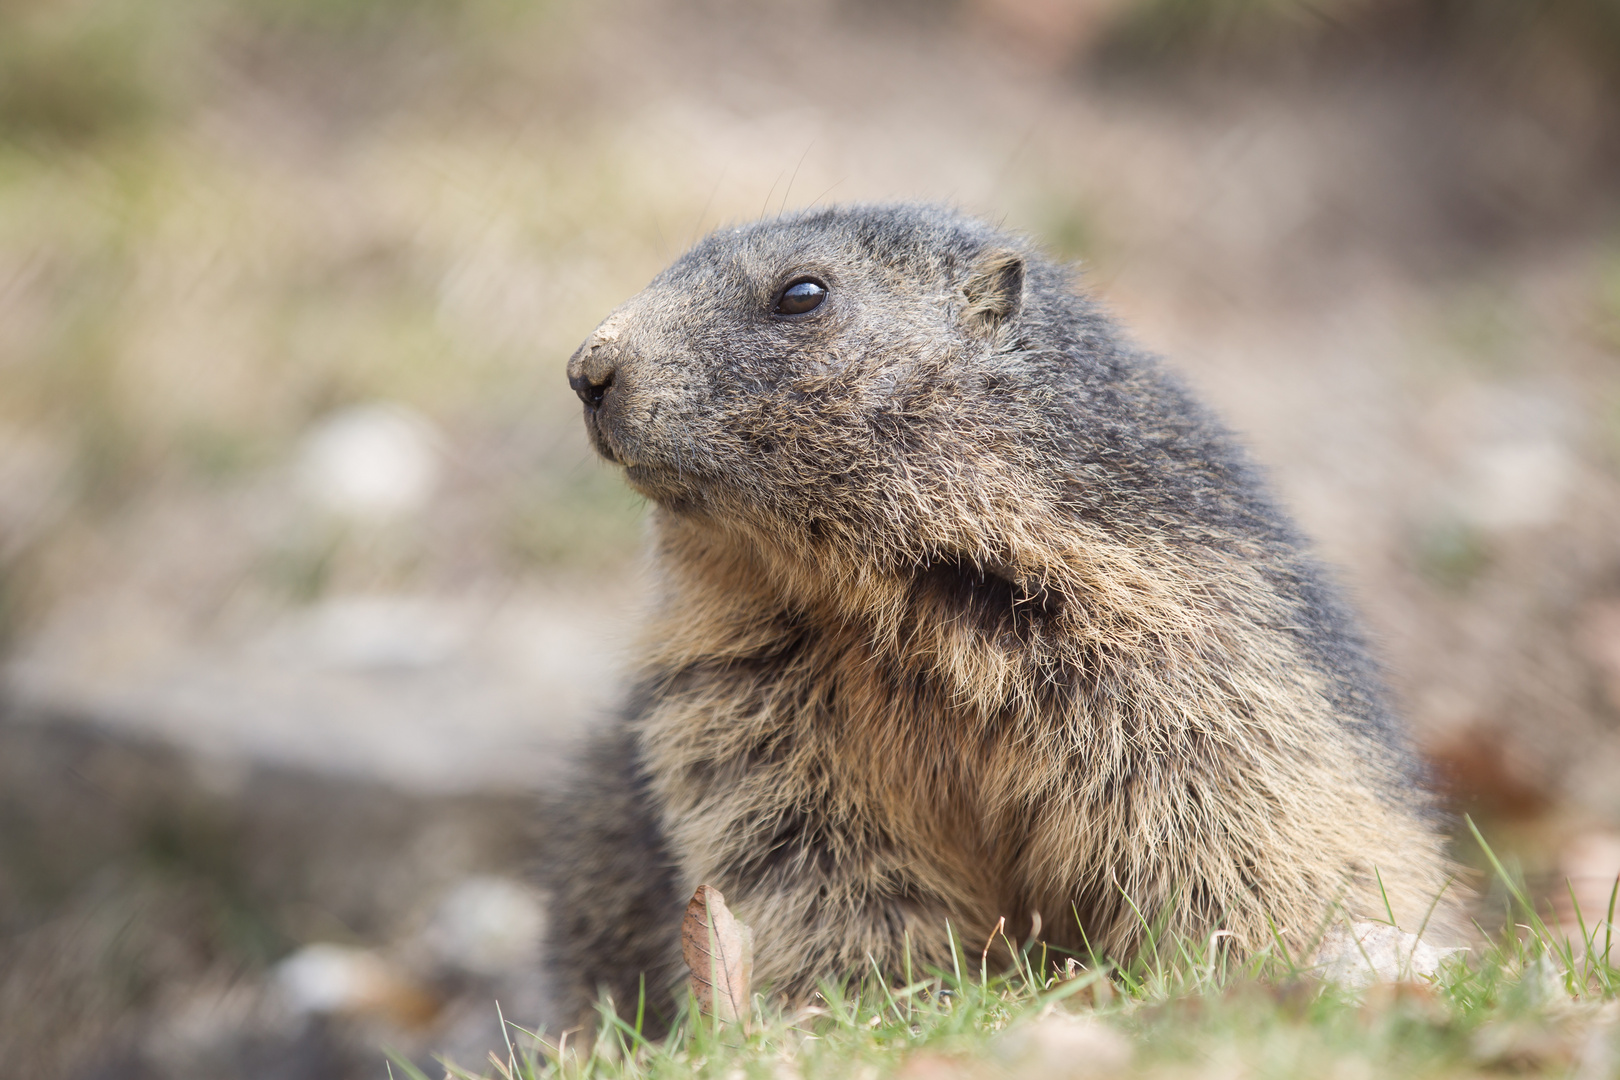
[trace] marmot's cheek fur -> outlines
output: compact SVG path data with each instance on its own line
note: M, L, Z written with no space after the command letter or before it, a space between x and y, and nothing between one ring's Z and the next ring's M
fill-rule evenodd
M595 443L653 503L656 583L629 704L587 758L578 784L553 806L545 870L555 897L549 956L567 1009L584 1009L605 988L627 1009L641 990L666 1015L681 972L678 928L685 900L699 883L716 885L754 932L757 982L792 1000L844 975L951 967L950 939L982 942L1003 915L1015 941L1036 922L1053 949L1127 957L1143 938L1142 915L1174 934L1229 933L1227 948L1306 947L1333 912L1398 920L1414 931L1448 879L1436 815L1350 615L1230 434L1072 289L1068 273L1022 241L946 208L909 205L819 209L713 233L599 327L568 364ZM782 290L804 279L827 289L813 311L781 314ZM1445 899L1429 927L1454 919Z

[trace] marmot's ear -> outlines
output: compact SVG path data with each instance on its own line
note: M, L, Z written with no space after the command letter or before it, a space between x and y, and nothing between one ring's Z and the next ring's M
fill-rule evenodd
M963 287L966 303L960 317L961 324L970 332L980 336L988 336L1018 313L1022 305L1026 262L1021 254L1013 250L998 249L983 254Z

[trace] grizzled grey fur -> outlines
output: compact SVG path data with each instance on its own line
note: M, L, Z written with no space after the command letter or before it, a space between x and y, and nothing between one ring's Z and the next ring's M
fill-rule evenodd
M897 205L818 209L714 232L606 319L568 363L592 443L652 502L655 581L628 703L552 810L545 874L556 898L549 951L566 1015L582 1017L601 990L630 1012L644 984L651 1008L665 1017L683 992L677 928L686 899L700 883L719 887L754 933L757 981L786 1001L877 964L889 973L950 967L950 937L982 943L1002 916L1013 940L1038 932L1053 949L1128 957L1143 939L1137 908L1175 934L1221 936L1239 954L1270 946L1273 928L1304 949L1336 914L1382 917L1385 893L1409 930L1443 889L1448 871L1430 802L1352 618L1230 433L1074 288L1069 272L1024 241L945 207ZM827 290L819 307L787 314L783 289L808 278Z

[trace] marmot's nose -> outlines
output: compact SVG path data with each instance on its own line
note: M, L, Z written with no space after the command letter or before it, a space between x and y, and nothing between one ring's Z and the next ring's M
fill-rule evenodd
M586 405L594 409L599 408L613 381L614 371L609 369L600 383L583 374L569 374L569 385Z
M610 346L599 346L583 349L569 364L568 374L569 384L585 405L593 409L599 408L614 383L618 368L618 350Z

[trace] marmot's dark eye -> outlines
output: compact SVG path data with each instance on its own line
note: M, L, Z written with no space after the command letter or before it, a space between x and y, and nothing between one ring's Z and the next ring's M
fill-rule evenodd
M779 314L792 315L804 314L818 307L823 301L828 292L827 287L818 280L806 278L793 282L785 288L777 300L774 311Z

